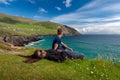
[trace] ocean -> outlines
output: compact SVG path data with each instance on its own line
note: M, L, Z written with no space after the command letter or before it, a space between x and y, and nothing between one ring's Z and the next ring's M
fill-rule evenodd
M65 43L75 51L79 53L80 53L84 54L85 58L94 59L98 57L101 57L108 60L119 61L120 61L120 35L81 35L79 36L66 36L62 37L62 41ZM40 36L40 37L42 40L28 44L28 45L25 46L27 47L38 48L47 49L51 49L52 43L53 38L54 40L54 36Z

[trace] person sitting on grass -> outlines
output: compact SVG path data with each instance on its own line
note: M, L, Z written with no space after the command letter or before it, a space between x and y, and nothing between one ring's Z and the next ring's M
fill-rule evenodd
M62 36L63 38L63 34L64 34L62 29L60 25L59 28L57 30L57 34L54 39L52 45L52 49L54 50L58 50L56 51L60 52L66 49L67 49L71 51L73 51L72 48L68 47L66 44L61 41Z
M80 56L84 57L83 56L83 55L72 50L74 49L71 48L61 41L61 39L64 33L63 32L62 26L58 26L60 27L57 29L57 34L54 39L52 45L52 49L57 51L60 52L64 51L68 53L70 55L75 57L73 58L78 58ZM66 51L66 49L67 49L67 50Z
M29 56L25 56L19 55L19 56L28 58L28 59L24 61L27 63L32 63L38 61L42 59L45 59L57 62L63 62L68 59L81 59L81 60L85 57L82 55L80 55L76 57L73 55L69 55L71 54L65 51L59 52L55 50L51 50L53 49L49 50L37 50L34 52L35 53Z

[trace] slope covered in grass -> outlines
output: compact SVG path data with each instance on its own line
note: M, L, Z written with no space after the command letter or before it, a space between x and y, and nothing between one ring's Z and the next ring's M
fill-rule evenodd
M30 19L19 17L13 16L2 14L0 12L0 35L8 34L12 34L25 35L49 35L56 34L56 30L58 27L59 26L63 24L60 24L48 21L41 21L43 22L37 21ZM76 35L80 33L75 30L75 29L64 26L62 27L66 34L72 35Z
M107 61L102 60L100 59L90 60L86 60L86 59L82 61L80 60L68 60L62 63L58 63L46 60L42 60L34 63L32 64L24 63L25 58L16 55L12 55L4 53L5 54L0 54L0 80L120 80L120 65ZM32 50L28 50L26 55L28 55L32 54L33 50L31 49Z

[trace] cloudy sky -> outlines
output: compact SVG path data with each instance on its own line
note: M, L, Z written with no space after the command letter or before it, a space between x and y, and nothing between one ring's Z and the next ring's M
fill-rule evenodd
M44 21L45 20L59 23L68 25L74 28L84 34L120 34L120 0L0 0L0 12L2 13L18 16L35 19L36 20Z

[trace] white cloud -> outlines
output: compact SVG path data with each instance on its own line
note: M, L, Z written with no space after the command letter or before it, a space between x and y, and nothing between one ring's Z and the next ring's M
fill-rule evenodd
M37 19L41 18L42 17L36 15L32 18Z
M101 10L108 11L110 10L111 12L111 10L115 12L120 12L120 3L116 3L116 4L106 6L106 7Z
M43 8L39 8L38 12L43 13L47 13L48 11Z
M59 7L54 7L59 11L62 9Z
M65 0L64 2L63 0L63 5L64 3L66 7L70 7L72 4L71 5L72 0Z
M0 0L0 3L2 3L6 5L9 5L11 1L12 2L15 0Z
M55 17L52 19L50 20L52 21L64 24L71 26L72 26L78 30L83 33L99 33L103 34L101 33L111 34L109 33L117 34L119 33L120 35L120 25L119 27L120 23L120 1L114 0L93 0L93 1L76 10L76 11L71 13L62 15Z
M116 22L108 23L102 23L98 24L100 23L96 24L82 25L83 27L82 28L78 27L76 29L81 32L87 34L120 34L120 21Z
M35 4L36 3L35 0L28 0L31 4Z
M8 5L9 4L7 0L0 0L0 4L1 3Z
M107 2L111 0L91 0L93 1L89 3L78 9L77 11L86 10L99 8L102 8L102 6L105 7L103 6L107 4L105 3L109 3Z

